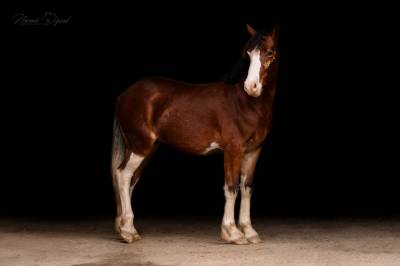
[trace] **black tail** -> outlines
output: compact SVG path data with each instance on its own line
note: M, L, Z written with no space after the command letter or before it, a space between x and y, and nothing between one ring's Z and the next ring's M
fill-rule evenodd
M120 126L116 117L114 117L113 133L112 152L112 156L111 169L113 178L115 178L116 172L119 167L124 159L125 151L125 147L124 143Z

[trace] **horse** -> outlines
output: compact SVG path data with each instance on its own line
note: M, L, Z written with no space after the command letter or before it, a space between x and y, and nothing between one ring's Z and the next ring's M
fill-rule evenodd
M221 238L228 243L237 244L260 243L261 239L252 225L250 215L250 202L253 186L253 175L263 143L271 129L273 105L277 82L279 55L278 44L278 27L274 26L270 32L258 31L246 24L250 38L242 51L239 62L231 73L220 80L206 84L192 84L161 77L145 78L134 83L118 96L115 106L111 169L117 207L117 214L115 220L115 229L128 244L141 238L133 224L134 215L131 206L131 196L146 163L154 152L158 143L163 143L183 152L198 155L206 155L221 152L224 158L224 192L225 200L224 213L221 225ZM237 226L235 222L234 208L239 189L241 193L240 212ZM238 76L238 68L248 65L247 71Z

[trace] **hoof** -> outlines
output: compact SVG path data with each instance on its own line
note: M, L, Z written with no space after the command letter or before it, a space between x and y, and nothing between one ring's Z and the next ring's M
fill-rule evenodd
M221 238L228 243L240 245L249 244L248 240L245 237L243 233L238 230L236 231L232 231L234 232L230 234L226 229L222 229L221 234Z
M120 234L124 242L128 243L132 243L133 242L141 239L140 235L136 232L132 233L133 232L121 232L121 234Z
M245 225L247 224L239 226L242 232L243 232L246 238L249 242L254 244L262 242L258 234L253 228L250 224Z
M234 240L233 239L230 243L238 245L244 245L249 244L249 241L245 238L244 237Z
M133 241L137 241L142 239L140 235L137 233L136 233L132 235L133 239Z
M262 241L258 235L253 235L255 236L252 236L248 238L247 237L248 242L255 244L259 243L263 242Z

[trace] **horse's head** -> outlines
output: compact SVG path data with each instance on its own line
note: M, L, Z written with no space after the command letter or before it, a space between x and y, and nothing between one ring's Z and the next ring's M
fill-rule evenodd
M271 32L267 34L262 33L254 30L251 26L247 25L247 29L251 36L251 38L247 44L245 50L250 59L250 63L247 76L244 83L244 89L250 96L257 97L261 95L263 86L268 82L268 79L273 75L268 75L275 64L276 67L278 59L277 42L278 28L275 26Z

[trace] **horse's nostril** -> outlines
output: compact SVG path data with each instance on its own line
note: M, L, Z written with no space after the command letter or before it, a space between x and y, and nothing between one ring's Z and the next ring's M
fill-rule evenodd
M257 83L246 83L245 86L248 91L248 92L252 93L256 93L258 89L257 90L258 86L257 88Z

